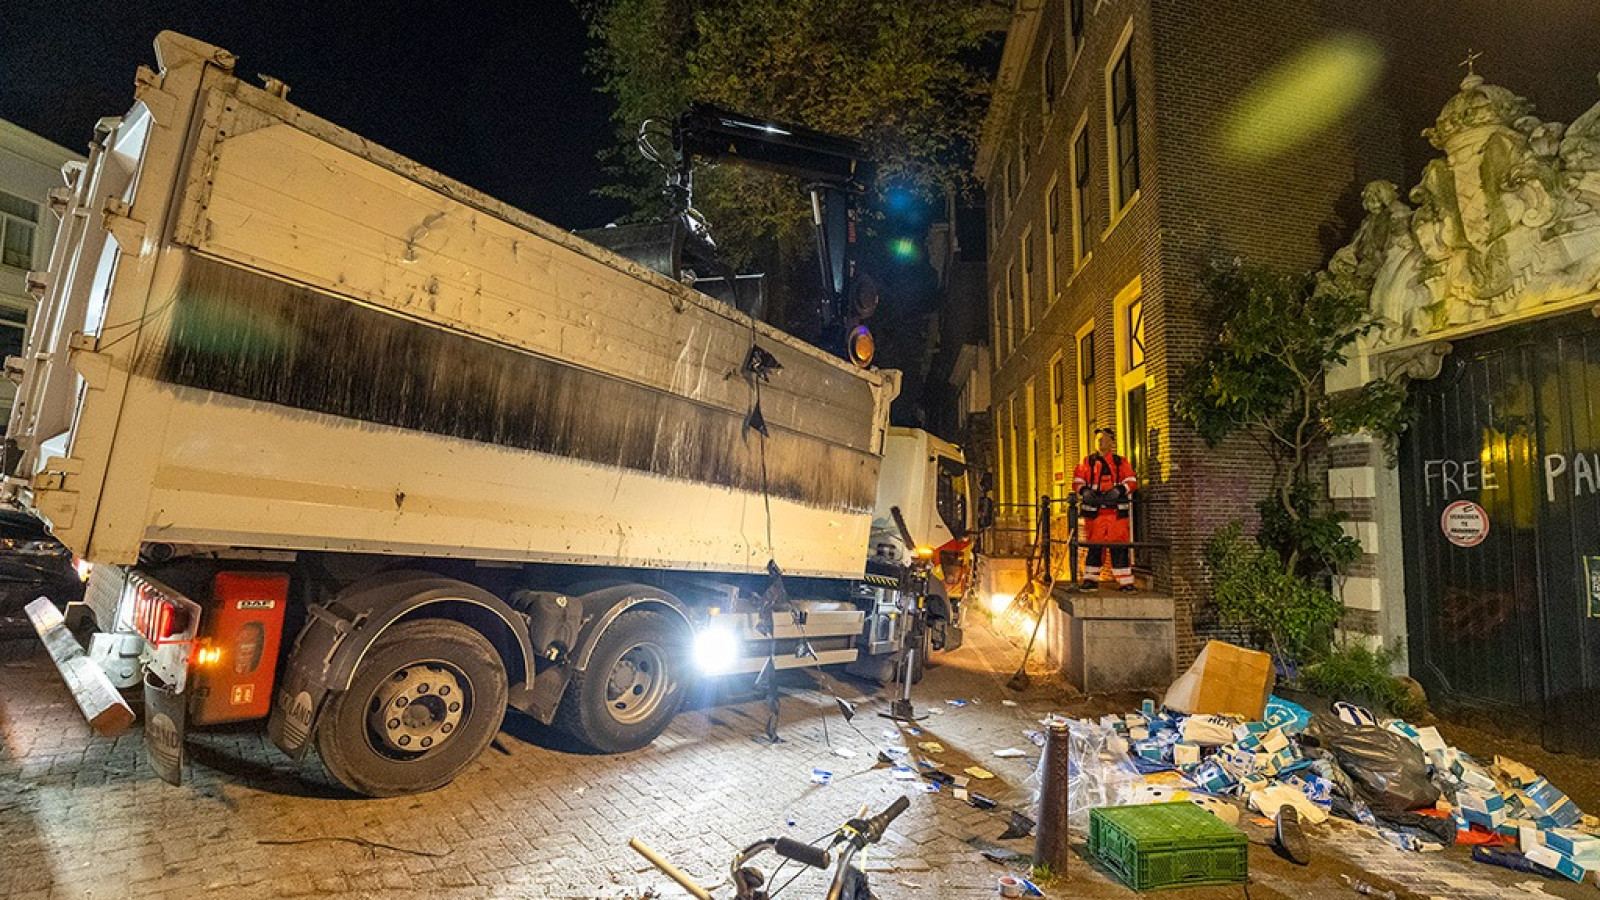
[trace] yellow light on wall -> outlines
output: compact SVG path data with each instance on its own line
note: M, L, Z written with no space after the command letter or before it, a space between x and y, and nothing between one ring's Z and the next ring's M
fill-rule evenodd
M1384 62L1382 50L1372 39L1355 33L1335 34L1312 43L1262 78L1235 103L1224 124L1220 142L1225 157L1237 162L1264 163L1310 139L1339 120L1366 98L1381 74Z

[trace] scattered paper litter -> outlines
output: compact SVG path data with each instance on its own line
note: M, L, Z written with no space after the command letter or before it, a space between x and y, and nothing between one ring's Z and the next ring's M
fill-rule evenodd
M856 756L856 751L850 748L838 747L834 747L831 752L836 756L843 758L852 758Z
M939 792L940 788L938 784L933 782L924 782L917 785L917 789L924 793L935 793Z
M918 776L914 770L905 766L896 766L891 768L891 773L894 779L905 781L917 780Z
M993 773L979 766L972 766L962 770L967 774L974 778L981 780L991 779L995 777Z
M953 790L953 795L956 800L966 802L969 796L967 789L963 787L955 787Z
M813 768L810 779L813 784L822 785L826 785L830 784L833 778L833 772L817 768Z
M945 752L945 749L941 743L936 741L923 741L918 744L918 747L927 753L934 754L940 754Z
M1003 706L1012 707L1016 707L1019 705L1015 700L1005 699L1001 701Z
M957 699L947 699L946 702L949 706L956 707L965 707L969 701Z
M1020 758L1026 755L1023 750L1013 747L1001 749L993 751L993 755L998 758Z

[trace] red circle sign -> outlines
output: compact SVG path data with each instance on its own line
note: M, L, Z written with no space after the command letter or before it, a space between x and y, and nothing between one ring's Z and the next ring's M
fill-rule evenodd
M1453 544L1460 547L1472 547L1481 543L1488 535L1490 528L1489 518L1485 510L1474 502L1462 500L1450 503L1443 511L1440 521L1441 528L1446 538Z

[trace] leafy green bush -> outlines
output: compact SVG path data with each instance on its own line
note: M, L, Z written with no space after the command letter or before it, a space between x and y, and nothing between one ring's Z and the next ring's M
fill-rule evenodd
M1342 614L1342 605L1323 584L1297 577L1275 551L1243 538L1241 525L1235 522L1218 532L1206 545L1205 561L1213 576L1213 594L1222 622L1249 630L1269 643L1274 656L1285 663L1318 657L1331 643L1333 629Z
M1381 648L1375 651L1362 644L1353 643L1346 646L1332 647L1315 662L1301 670L1301 683L1309 690L1334 700L1342 700L1379 707L1400 718L1411 718L1426 712L1422 701L1390 673L1400 648Z

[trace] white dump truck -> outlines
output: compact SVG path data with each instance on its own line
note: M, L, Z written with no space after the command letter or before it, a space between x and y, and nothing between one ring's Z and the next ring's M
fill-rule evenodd
M721 671L877 662L910 669L932 644L959 641L955 608L912 558L961 543L970 513L959 451L922 433L887 428L896 373L861 369L691 289L472 190L291 105L276 81L259 88L235 78L231 53L166 32L155 40L158 69L140 68L132 111L100 123L89 157L49 199L62 224L47 270L30 275L39 304L24 357L7 361L21 388L4 449L5 488L91 568L83 606L63 613L43 599L28 610L86 716L104 734L128 727L135 717L122 692L142 687L150 759L168 781L182 780L184 735L192 727L265 718L272 741L296 759L314 745L330 774L358 793L387 796L441 787L478 757L511 706L609 753L650 743L677 712L697 658ZM916 544L883 537L893 508Z

